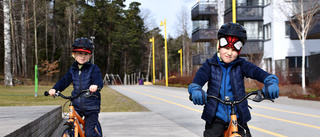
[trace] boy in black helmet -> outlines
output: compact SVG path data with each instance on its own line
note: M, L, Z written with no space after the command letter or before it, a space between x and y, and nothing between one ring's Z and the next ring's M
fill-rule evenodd
M73 100L74 107L78 114L85 117L85 136L90 137L100 137L101 135L95 131L95 126L98 122L98 115L100 111L100 107L101 101L100 96L100 92L97 92L98 88L102 89L103 85L102 74L101 76L100 70L98 66L90 63L90 59L92 56L93 44L90 39L84 38L79 38L75 40L72 46L72 55L76 60L66 74L55 84L53 88L49 90L49 94L53 97L56 91L64 91L72 82L74 89L71 94L75 96L81 92L82 90L89 89L91 93L98 97L89 97L87 98L83 96Z
M222 25L218 32L219 48L217 53L211 58L206 60L206 61L198 71L195 76L192 83L189 85L188 90L191 97L195 105L205 105L203 110L202 117L206 122L204 134L204 137L222 137L226 126L228 126L230 119L231 107L223 104L211 98L207 99L207 94L216 96L223 100L227 97L231 100L238 100L245 95L244 77L249 77L265 84L263 90L265 97L273 99L278 98L279 90L277 77L268 73L255 65L239 57L241 51L244 44L246 43L247 37L245 28L236 23L227 23ZM238 118L238 122L242 128L238 128L240 135L244 136L244 128L248 137L251 137L247 124L251 117L248 107L248 103L247 100L235 106L236 111ZM202 87L208 81L208 88L207 92L203 91Z

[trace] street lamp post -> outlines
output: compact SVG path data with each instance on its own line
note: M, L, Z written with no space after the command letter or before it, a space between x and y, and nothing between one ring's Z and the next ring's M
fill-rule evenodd
M93 44L93 48L92 53L91 63L94 64L94 49L95 51L94 47L95 49L94 42L95 37L93 36L89 37L91 38Z
M167 44L166 29L166 18L163 23L162 20L160 26L164 26L165 34L165 72L166 74L165 73L166 81L166 86L168 86L168 68L167 53Z
M153 84L155 84L155 60L154 47L154 37L151 37L153 38L148 41L151 42L152 42L152 46L153 56Z
M183 76L183 72L182 63L182 49L181 49L179 50L178 51L179 55L180 53L180 68L181 76Z

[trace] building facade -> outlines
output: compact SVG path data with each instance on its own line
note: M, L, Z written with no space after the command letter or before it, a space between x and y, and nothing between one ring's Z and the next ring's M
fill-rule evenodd
M240 56L249 60L269 72L275 74L282 79L291 83L299 83L299 79L301 82L302 47L297 34L290 24L286 15L281 9L281 5L290 3L293 4L294 2L286 0L274 1L276 0L236 0L236 22L246 27L248 40L243 49ZM192 34L192 42L206 42L212 45L208 46L213 48L211 49L215 49L216 45L217 36L216 36L219 26L226 22L232 22L232 0L215 0L211 1L199 1L192 9L192 18L194 30ZM320 66L309 65L312 64L320 64L318 63L312 63L309 61L309 57L320 53L320 23L316 23L314 27L311 29L305 42L306 70L307 81L311 73L308 68L313 67L320 68ZM201 15L201 12L194 14L196 7L205 7L210 3L212 8L213 6L214 12ZM205 59L212 56L205 54L194 55L193 64L194 65L202 64ZM196 22L204 22L204 30L201 31L195 28L201 28L199 23ZM320 18L317 14L315 19ZM313 80L318 79L315 76Z

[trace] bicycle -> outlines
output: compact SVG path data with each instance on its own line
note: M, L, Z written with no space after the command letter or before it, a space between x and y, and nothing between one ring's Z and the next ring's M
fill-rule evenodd
M64 137L76 137L80 136L81 137L85 137L85 132L84 134L85 125L84 127L85 121L85 120L81 118L81 117L75 110L73 105L72 100L77 98L81 96L79 95L86 94L83 96L87 97L94 96L98 98L98 96L90 93L89 89L85 89L87 90L82 90L79 94L74 97L70 96L64 96L60 91L56 92L54 97L60 96L61 97L68 100L64 105L69 101L70 101L69 108L69 116L68 120L59 131L58 134L59 136ZM101 126L99 120L94 130L102 136L102 131ZM43 95L48 96L49 94L46 90ZM100 89L97 90L100 91Z
M212 98L218 101L223 104L228 105L232 106L231 107L230 121L228 126L226 130L224 132L224 137L241 137L241 136L238 132L238 128L237 115L235 109L235 105L239 104L250 97L252 95L256 95L252 100L256 102L260 102L263 100L269 100L273 102L275 102L271 99L264 98L262 90L257 90L252 92L251 92L245 95L244 97L237 101L230 101L228 97L225 101L221 99L220 98L213 95L208 95L207 98ZM189 96L189 98L192 102L191 96ZM246 137L246 134L245 130L244 128L244 133Z

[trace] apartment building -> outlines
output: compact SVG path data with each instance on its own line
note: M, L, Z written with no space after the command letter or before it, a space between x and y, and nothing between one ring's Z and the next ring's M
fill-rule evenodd
M248 40L243 49L240 56L255 63L265 70L293 83L298 83L301 81L302 47L297 34L289 22L283 11L279 7L285 2L293 4L294 2L288 0L284 1L266 0L236 0L236 22L246 27ZM193 65L196 66L202 64L205 60L207 58L211 57L216 50L217 33L219 26L226 22L232 22L232 0L215 0L207 1L198 1L192 8L192 16L193 26L192 41L197 42L206 43L205 45L211 48L205 48L210 51L193 55ZM318 22L308 34L305 44L306 68L306 76L308 81L309 79L316 80L320 75L319 73L315 72L316 69L320 69L320 63L317 55L320 53L320 23ZM315 16L320 19L320 14Z

